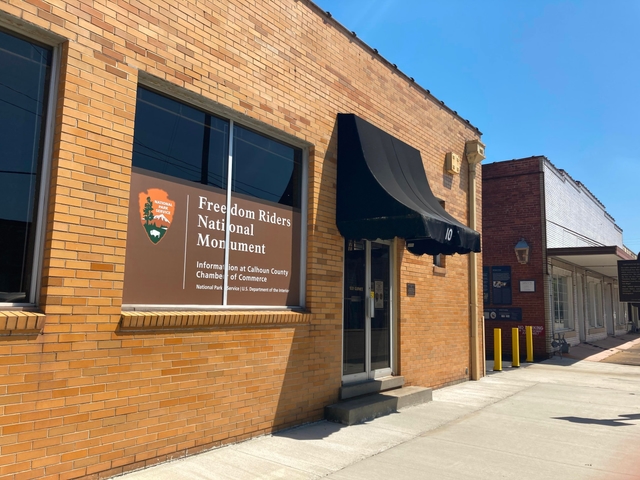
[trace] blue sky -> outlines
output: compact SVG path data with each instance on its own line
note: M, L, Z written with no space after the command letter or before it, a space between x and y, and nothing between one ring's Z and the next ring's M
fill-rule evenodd
M487 147L485 163L537 155L542 155L580 181L601 201L623 230L624 244L636 253L640 251L640 93L640 0L534 0L314 0L316 4L382 54L388 60L481 130Z

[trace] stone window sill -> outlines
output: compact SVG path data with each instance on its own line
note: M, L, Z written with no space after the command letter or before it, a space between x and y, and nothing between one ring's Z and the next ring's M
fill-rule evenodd
M149 330L198 329L225 326L272 326L302 324L308 324L311 320L311 314L306 312L286 311L183 311L160 311L154 312L129 311L121 313L120 329L124 331Z
M574 328L569 328L561 329L563 328L559 328L555 330L557 331L555 332L560 333L564 335L565 339L571 339L577 337L577 333Z

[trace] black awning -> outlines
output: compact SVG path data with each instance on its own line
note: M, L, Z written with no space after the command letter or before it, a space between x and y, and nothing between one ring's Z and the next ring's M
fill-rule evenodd
M465 254L471 252L480 252L480 234L459 222L444 210L433 194L428 183L419 151L353 114L338 114L338 143L337 226L343 237L351 239L390 239L397 237L406 239L408 250L415 254Z

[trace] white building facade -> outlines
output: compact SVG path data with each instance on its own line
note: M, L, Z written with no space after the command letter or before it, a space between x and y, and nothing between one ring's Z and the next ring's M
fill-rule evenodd
M633 259L635 255L624 246L622 231L605 207L581 182L574 180L566 171L556 168L546 157L543 161L544 189L544 226L545 231L547 279L545 286L547 298L547 330L557 338L561 336L570 344L593 341L607 337L621 335L638 326L633 324L634 318L637 323L637 309L630 309L627 304L619 301L617 270L617 261Z

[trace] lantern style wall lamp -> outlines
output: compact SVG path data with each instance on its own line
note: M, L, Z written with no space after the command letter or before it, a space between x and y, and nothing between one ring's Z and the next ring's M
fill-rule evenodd
M517 259L520 264L527 264L529 260L530 249L529 245L522 237L519 242L515 246L515 251Z

